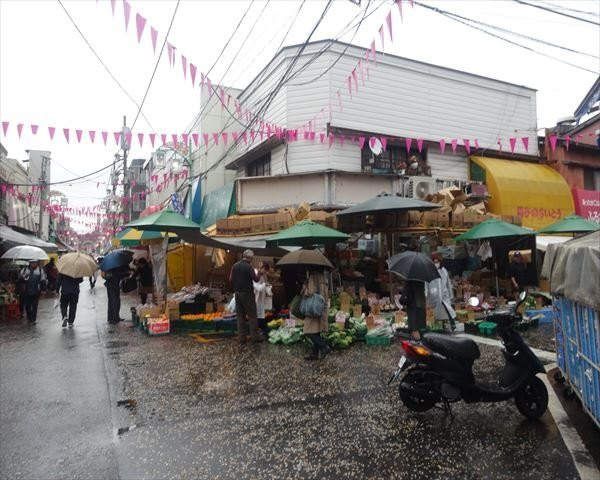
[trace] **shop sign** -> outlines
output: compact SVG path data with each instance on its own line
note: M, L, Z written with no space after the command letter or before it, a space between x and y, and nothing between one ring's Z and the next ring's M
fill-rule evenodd
M517 206L517 216L523 219L528 218L532 218L548 220L559 220L563 216L560 208L526 207L521 207Z
M600 191L595 191L579 189L573 189L573 197L575 205L575 213L588 220L600 223Z

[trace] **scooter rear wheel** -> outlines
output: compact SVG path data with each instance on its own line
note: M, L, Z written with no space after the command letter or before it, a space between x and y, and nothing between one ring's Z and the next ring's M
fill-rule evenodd
M515 395L515 402L518 409L521 414L530 419L539 419L545 412L548 405L548 392L543 381L536 376L532 376Z
M413 371L408 373L401 382L399 386L399 395L404 405L411 410L417 412L424 412L433 408L439 399L431 388L434 379L432 374L428 374L422 371ZM410 392L411 386L421 390L428 390L429 395L416 395ZM407 388L403 388L403 384L406 384Z

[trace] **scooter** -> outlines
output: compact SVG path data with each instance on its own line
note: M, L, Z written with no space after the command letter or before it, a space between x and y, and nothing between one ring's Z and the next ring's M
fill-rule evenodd
M537 419L543 415L548 406L548 394L545 384L536 375L546 373L543 365L517 332L512 326L522 320L517 310L526 297L526 292L521 292L518 303L507 310L490 312L485 320L497 323L498 332L503 344L503 353L506 363L500 379L497 385L485 385L476 381L472 369L474 361L480 357L480 350L472 339L451 337L440 334L425 334L420 342L402 341L402 346L405 353L401 358L395 371L390 378L388 385L402 376L399 387L399 395L405 406L416 412L425 412L440 404L445 411L451 414L451 403L463 400L468 403L505 401L514 398L517 407L521 414L530 419ZM479 306L479 300L473 296L468 303L474 307Z

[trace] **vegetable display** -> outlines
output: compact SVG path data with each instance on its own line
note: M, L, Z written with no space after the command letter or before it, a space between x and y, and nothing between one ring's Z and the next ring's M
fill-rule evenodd
M354 340L352 333L356 333L349 330L342 330L337 324L333 323L329 325L328 332L324 336L325 339L332 348L338 348L343 349L347 348L351 345Z
M272 344L278 344L280 343L286 345L292 344L301 341L304 337L303 333L301 328L293 327L282 327L270 331L268 341Z

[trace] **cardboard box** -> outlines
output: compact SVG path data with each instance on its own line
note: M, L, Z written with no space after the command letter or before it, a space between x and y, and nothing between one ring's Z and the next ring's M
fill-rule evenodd
M239 218L228 218L227 221L227 229L229 233L235 233L239 231L240 229L240 222Z
M223 219L218 219L216 223L217 232L226 234L229 233L229 222L227 218Z
M169 304L167 307L166 313L170 321L176 320L179 320L180 318L179 304Z
M292 219L289 213L277 213L279 214L275 214L275 224L276 230L281 230L287 228L292 225Z
M474 212L475 211L466 210L463 215L463 218L464 226L471 226L480 223L486 219L485 215Z
M157 317L161 315L162 311L163 310L159 307L152 307L148 308L144 308L140 309L139 315L140 319L143 319L147 317Z
M258 233L261 232L265 231L264 224L264 218L261 214L261 216L252 217L251 220L251 226L252 232Z
M408 215L409 226L416 226L421 224L422 223L422 219L423 213L418 211L410 211L409 210Z
M550 292L550 283L548 279L540 279L539 281L539 285L540 291L545 292Z
M441 227L448 227L450 224L450 212L437 212L437 225Z
M239 220L239 231L248 233L252 231L253 220L252 218L248 218L240 217Z
M322 211L311 211L310 216L310 218L313 222L326 225L328 218L332 216L332 215L326 212Z
M464 225L464 211L463 213L459 213L453 212L451 216L451 225L454 227L458 228L462 228Z

